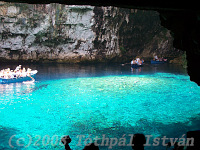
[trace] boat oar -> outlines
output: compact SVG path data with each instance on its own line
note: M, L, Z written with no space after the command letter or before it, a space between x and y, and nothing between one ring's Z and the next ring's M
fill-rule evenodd
M29 76L27 77L29 77L33 80L31 81L25 81L22 83L31 83L35 82L35 79L33 77Z
M29 76L27 77L29 77L33 80L31 81L35 81L35 79L33 77Z
M126 64L121 64L121 66L124 66L131 63L124 63Z

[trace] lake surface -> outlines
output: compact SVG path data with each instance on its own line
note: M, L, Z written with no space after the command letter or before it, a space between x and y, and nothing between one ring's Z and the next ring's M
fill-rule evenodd
M146 146L145 150L162 150L166 149L161 143L157 146L152 146L154 137L162 138L164 136L171 138L181 138L187 131L194 130L199 130L200 122L200 87L195 83L190 81L186 71L180 66L169 64L154 65L146 64L141 68L131 70L130 66L122 66L118 64L96 65L68 65L61 64L57 65L37 65L25 66L39 71L36 77L36 82L32 84L17 83L0 85L0 149L64 149L60 140L63 135L69 135L73 141L69 144L73 150L79 150L83 149L84 145L92 140L98 139L97 143L100 144L100 149L105 150L109 148L119 150L131 150L131 146L128 146L132 134L141 133L151 136L150 142L151 146ZM15 69L15 66L9 65L5 66L0 66L1 69L8 67ZM126 139L126 144L120 142L122 137ZM107 146L106 141L102 142L105 137L109 139ZM112 141L114 146L109 146ZM118 140L115 145L114 140ZM119 146L120 144L126 146Z

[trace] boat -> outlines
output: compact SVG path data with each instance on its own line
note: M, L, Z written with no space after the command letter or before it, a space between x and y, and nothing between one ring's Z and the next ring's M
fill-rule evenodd
M144 62L143 58L141 61L140 58L136 58L136 60L132 60L131 63L131 68L135 68L142 67L142 66Z
M151 64L163 64L167 62L168 61L161 60L163 61L155 60L151 60Z
M20 72L18 72L8 71L8 70L6 71L7 75L6 74L2 74L1 72L0 77L0 84L14 83L18 82L33 81L34 81L34 78L38 71L36 70L34 70L28 69L27 72L22 72L20 75Z
M135 68L142 67L142 63L141 65L135 64L131 64L131 68Z

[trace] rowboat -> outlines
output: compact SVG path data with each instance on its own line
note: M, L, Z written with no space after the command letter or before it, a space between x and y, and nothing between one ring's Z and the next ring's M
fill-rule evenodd
M142 67L144 60L142 59L141 61L140 58L136 58L136 60L133 59L131 62L131 68L135 68Z
M151 64L163 64L167 62L168 61L164 61L162 60L163 61L156 60L151 60Z
M135 68L142 67L142 63L141 65L135 64L131 64L131 68Z

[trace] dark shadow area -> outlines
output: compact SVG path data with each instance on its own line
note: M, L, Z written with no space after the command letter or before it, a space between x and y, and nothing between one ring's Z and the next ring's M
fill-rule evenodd
M200 134L198 132L200 124L200 114L194 118L188 118L188 122L181 122L166 124L164 124L160 122L153 121L149 121L145 119L140 119L140 120L136 122L135 126L132 126L128 123L126 127L117 122L112 126L114 127L106 128L102 129L94 128L94 133L88 133L88 131L92 128L82 124L84 125L79 126L75 125L76 130L78 131L82 131L83 136L84 135L93 134L98 135L98 139L99 138L95 144L99 144L99 149L103 150L107 150L109 146L105 145L108 141L109 143L111 138L117 138L118 140L121 138L125 138L126 140L126 146L118 146L118 142L115 146L112 146L112 149L117 150L131 150L131 146L127 144L131 144L130 140L134 139L133 135L137 133L141 133L145 135L146 139L146 141L142 140L142 136L139 135L139 140L140 141L136 140L138 144L139 142L148 144L145 149L148 150L159 150L166 149L168 143L168 142L172 142L176 143L175 138L178 138L177 142L181 142L181 138L185 138L186 142L187 142L186 138L196 137L196 141L199 141ZM165 136L167 138L164 143L166 146L163 146L162 140L159 141L159 145L154 146L155 142L153 140L156 138L162 138ZM197 150L200 143L196 142L194 147L191 146L186 149L188 150ZM143 148L140 143L139 146L133 147L134 150L143 150ZM196 132L186 133L189 131L198 131ZM71 140L77 140L74 136ZM171 140L168 138L173 138L173 141L169 141ZM112 135L111 135L107 133L112 133ZM76 132L75 129L74 132ZM84 145L83 142L82 145ZM154 128L151 127L153 126ZM194 148L196 147L197 149ZM173 149L176 150L178 149Z
M20 149L17 145L15 141L18 139L13 135L16 135L16 131L17 133L16 129L4 127L0 126L0 149L3 150L7 150L11 149L15 150Z

